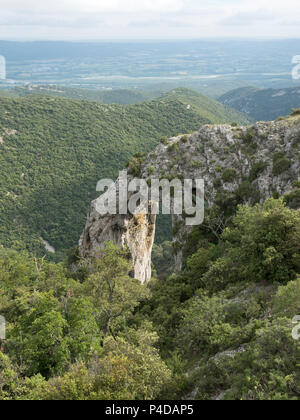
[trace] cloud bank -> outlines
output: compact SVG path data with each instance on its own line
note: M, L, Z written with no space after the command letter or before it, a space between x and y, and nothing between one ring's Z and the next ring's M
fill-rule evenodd
M154 38L190 38L213 37L300 37L300 15L299 0L233 0L59 0L0 0L0 39L62 39L79 40L88 39L92 40L133 38L137 39Z

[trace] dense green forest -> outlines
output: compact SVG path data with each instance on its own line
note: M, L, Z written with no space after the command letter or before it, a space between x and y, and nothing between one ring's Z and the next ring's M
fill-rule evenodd
M144 104L123 106L72 100L51 97L9 98L0 98L0 245L17 249L25 249L39 256L45 255L44 240L57 250L56 257L58 261L63 252L76 244L85 224L86 214L90 201L96 197L96 184L100 178L114 178L132 156L137 153L150 151L158 144L162 136L171 136L180 133L198 130L202 124L238 121L245 124L248 120L243 115L226 108L214 101L189 91L180 89L171 92L168 96ZM186 105L190 99L191 107Z
M290 114L292 109L300 107L300 87L276 89L266 89L251 87L243 87L227 92L219 98L220 102L248 115L256 121L271 121L276 119L281 116L286 116Z
M0 312L7 320L7 337L4 354L0 352L0 400L67 400L185 398L208 400L223 399L246 400L300 400L299 373L296 369L300 346L292 337L292 319L300 310L300 212L286 206L291 197L267 200L263 206L240 206L218 242L203 226L197 227L187 239L183 271L160 279L155 277L146 287L127 275L132 267L127 249L121 250L110 242L99 254L100 259L81 261L74 271L74 258L58 264L35 258L25 253L0 248ZM299 185L294 185L299 196Z
M95 102L100 102L108 104L117 104L124 105L135 104L151 100L161 95L159 92L155 93L133 89L103 89L105 90L96 89L92 90L88 89L68 87L56 85L28 85L30 86L19 87L12 90L11 95L14 94L18 96L51 95L69 99L83 100Z

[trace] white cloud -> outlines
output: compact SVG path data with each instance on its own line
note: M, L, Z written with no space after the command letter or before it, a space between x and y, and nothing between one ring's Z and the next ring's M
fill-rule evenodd
M121 12L128 12L137 13L145 11L166 12L181 10L186 5L187 1L185 0L104 0L51 0L27 0L26 2L23 0L0 0L0 6L2 10L6 9L16 11L27 11L31 13L58 13L62 11L67 11L71 13L77 12L90 13Z
M68 39L88 39L136 37L202 37L209 36L213 37L222 36L287 36L300 37L300 29L298 24L300 16L299 0L158 0L26 0L0 0L0 38L5 39L13 38Z

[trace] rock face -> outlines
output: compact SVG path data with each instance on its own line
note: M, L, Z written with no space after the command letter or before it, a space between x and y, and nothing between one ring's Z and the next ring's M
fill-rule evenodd
M214 126L210 125L203 126L200 131L191 135L174 137L160 144L147 158L138 169L141 177L146 180L155 179L205 179L205 198L207 207L212 207L217 203L220 207L225 203L246 204L263 203L266 199L293 191L293 182L300 180L299 166L300 156L300 116L296 115L277 122L258 123L250 127L239 127L227 125ZM80 241L80 254L84 255L96 252L97 248L109 240L123 246L127 245L131 251L134 267L134 276L144 283L151 278L151 254L155 230L155 216L145 214L140 216L122 215L100 217L96 210L94 201L89 213L86 227ZM175 257L177 269L181 269L182 251L185 234L191 229L186 226L184 216L175 215L173 219L173 226L176 226L174 238Z
M128 247L132 257L133 265L133 276L142 283L148 282L151 278L152 267L151 266L151 257L155 234L155 226L156 216L152 215L150 211L145 211L152 203L147 201L143 202L138 206L136 215L129 214L125 215L119 215L121 214L101 216L97 209L97 200L93 201L89 212L85 229L79 241L79 250L81 257L92 255L97 255L97 251L105 246L106 242L110 241L124 248Z

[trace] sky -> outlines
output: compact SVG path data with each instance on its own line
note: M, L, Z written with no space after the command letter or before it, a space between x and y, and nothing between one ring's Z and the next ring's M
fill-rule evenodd
M75 40L134 39L165 39L237 37L250 38L300 38L300 13L299 0L0 0L0 40Z

